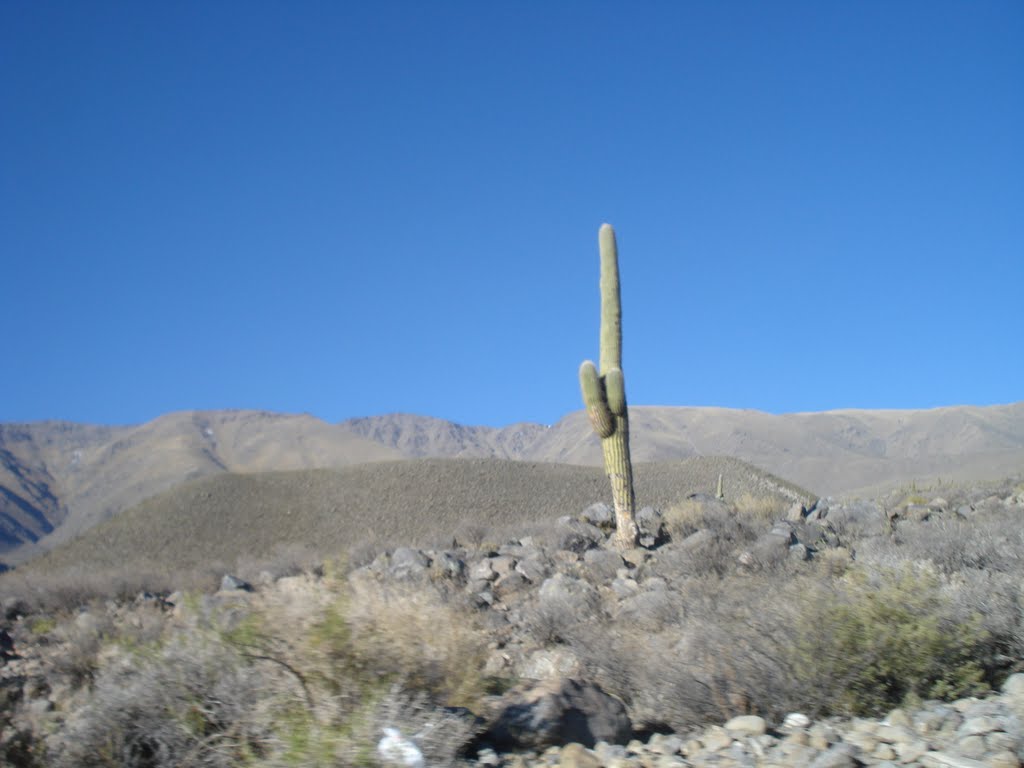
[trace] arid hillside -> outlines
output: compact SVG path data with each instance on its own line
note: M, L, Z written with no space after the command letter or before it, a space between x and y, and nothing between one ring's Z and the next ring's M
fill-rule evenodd
M607 482L601 468L493 459L416 459L391 462L378 462L340 468L245 474L224 473L175 486L117 515L18 569L28 574L81 572L83 578L113 572L177 575L199 569L235 569L237 564L302 550L322 558L337 554L355 558L399 544L446 546L454 539L500 542L510 529L520 531L575 513L606 496ZM725 477L726 498L782 510L796 502L811 504L814 495L741 461L728 458L694 457L682 461L636 465L636 491L643 503L668 508L694 493L713 494L719 473Z
M0 555L7 563L21 562L72 538L116 514L181 483L215 475L339 467L405 458L494 458L594 466L600 465L600 448L582 412L573 412L552 426L522 423L502 428L465 426L434 418L400 414L363 418L332 425L308 415L289 415L252 411L214 411L171 413L140 426L110 427L57 422L0 425ZM631 408L634 461L662 462L697 456L730 456L744 460L821 495L868 494L910 481L969 481L1002 476L1024 466L1024 403L986 407L965 406L916 411L845 411L776 415L753 411L713 408L640 406Z

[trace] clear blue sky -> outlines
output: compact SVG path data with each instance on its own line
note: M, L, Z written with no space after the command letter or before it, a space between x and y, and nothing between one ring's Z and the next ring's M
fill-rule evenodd
M0 3L0 261L2 265L0 421L64 419L132 424L178 409L252 408L311 413L330 421L399 410L494 426L524 420L549 423L579 407L577 366L597 354L599 317L597 229L606 220L618 230L624 306L624 371L632 404L725 406L777 411L1010 403L1024 398L1024 7L1022 2L419 2L10 2Z

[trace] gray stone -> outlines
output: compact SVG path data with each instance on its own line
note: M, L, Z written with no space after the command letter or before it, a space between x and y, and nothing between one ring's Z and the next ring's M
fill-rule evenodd
M663 755L674 755L679 754L682 750L684 745L684 741L680 736L673 734L661 735L663 734L656 734L649 739L648 748ZM656 743L656 747L652 746Z
M997 752L1005 750L1015 751L1020 745L1020 740L1007 732L998 731L985 734L986 749L990 752Z
M249 583L230 574L225 574L222 578L220 585L220 590L225 591L241 591L250 592L254 591L253 586Z
M787 544L791 545L797 543L798 541L794 532L794 527L792 523L783 520L775 522L770 532L771 535L778 536L784 538Z
M493 749L485 748L478 751L476 758L478 764L482 766L499 766L501 763L501 758Z
M607 504L603 502L597 502L584 509L581 515L582 519L586 522L599 527L614 527L615 518L613 509Z
M622 558L617 552L601 549L593 549L584 553L584 560L591 575L599 582L606 582L615 578L617 571L625 564Z
M550 574L550 567L538 558L531 558L518 561L516 565L515 570L521 574L532 583L539 583Z
M638 529L640 546L649 548L659 546L664 543L667 538L665 531L663 516L659 510L649 506L644 506L635 514L635 521Z
M580 521L564 518L559 520L557 532L558 537L557 549L580 553L599 546L604 540L604 533L596 526Z
M882 508L875 501L855 500L838 505L830 505L824 518L834 525L839 526L859 526L882 529L887 523L887 516Z
M918 761L924 753L928 751L928 743L922 740L918 739L913 741L898 742L893 745L899 761L904 764L909 764Z
M679 546L681 550L690 552L702 550L713 544L715 540L715 536L713 532L706 529L702 529L690 535L683 539Z
M783 723L783 727L790 729L801 729L810 726L811 720L808 716L802 713L794 712L785 716Z
M848 744L840 743L834 745L827 750L818 755L810 764L809 768L855 768L858 764L855 753L857 749Z
M1002 686L1003 693L1011 697L1018 698L1024 698L1024 673L1016 673L1006 678Z
M495 595L489 590L485 589L485 590L478 592L473 595L473 601L475 606L479 608L487 608L493 606L496 601Z
M1018 756L1013 751L1007 750L1002 750L987 757L989 768L1020 768L1021 762Z
M792 535L790 531L785 535L777 535L773 533L762 535L753 545L749 551L754 563L763 567L774 565L786 559L789 555L789 548L792 542Z
M919 763L926 768L992 768L987 762L950 753L943 751L931 751L921 756Z
M394 550L391 556L390 565L388 571L394 578L408 578L422 575L426 573L431 564L431 560L423 551L407 547L401 547Z
M613 760L626 758L628 753L627 747L623 745L611 744L600 740L594 747L594 752L603 762L607 763Z
M735 717L726 722L724 726L727 731L734 732L747 736L753 736L765 734L767 731L767 723L762 717L754 715L745 715Z
M957 734L961 738L973 735L982 735L993 731L1002 730L1000 724L992 717L979 716L966 719L958 729Z
M635 580L627 578L615 578L611 584L611 588L616 597L621 600L634 596L640 591L640 587Z
M492 581L498 578L498 574L492 568L490 559L486 558L470 566L469 577L471 581Z
M712 726L706 730L699 740L707 751L719 751L724 750L731 746L733 738L725 729L720 726Z
M595 684L573 679L561 679L515 688L504 695L498 705L496 716L483 738L503 750L538 749L575 742L591 748L601 740L611 744L626 744L630 739L633 730L625 706L620 700L607 694Z
M556 573L544 581L538 590L538 598L541 604L552 605L556 607L567 602L571 603L581 609L590 610L600 602L599 595L594 587L580 579L560 573Z
M580 669L580 662L573 652L563 647L543 649L531 653L519 668L518 676L524 679L537 680L547 680L571 677L579 673Z
M789 556L791 559L803 562L811 560L812 554L808 547L799 542L789 547Z
M985 754L987 750L986 741L982 735L970 735L959 739L956 746L958 751L964 756L970 758L982 758Z
M571 743L564 746L560 753L559 764L560 768L602 768L602 761L595 753L579 743Z
M503 596L516 592L524 588L529 583L522 574L512 571L499 577L494 583L493 588L496 594Z
M890 711L886 717L885 722L891 726L911 729L913 724L909 716L905 710L901 708L897 708Z
M499 577L511 573L514 569L517 561L512 556L506 555L500 555L490 558L491 567Z
M807 514L805 507L801 502L795 502L788 510L785 517L786 520L792 522L801 522Z
M446 578L457 579L462 579L466 571L466 564L462 559L450 552L443 552L433 560L433 567L439 575Z

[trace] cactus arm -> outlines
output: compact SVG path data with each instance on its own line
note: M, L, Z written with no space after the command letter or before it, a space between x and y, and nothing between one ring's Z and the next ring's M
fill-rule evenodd
M620 368L612 368L604 375L604 380L607 402L608 407L612 414L622 417L627 416L624 378L623 373Z
M588 360L581 365L579 373L582 395L592 427L599 437L603 439L611 436L614 431L614 421L601 381L594 363Z

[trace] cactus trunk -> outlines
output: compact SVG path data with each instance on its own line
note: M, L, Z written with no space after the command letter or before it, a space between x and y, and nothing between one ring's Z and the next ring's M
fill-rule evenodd
M584 403L595 431L601 439L605 469L611 484L617 526L616 543L622 547L631 547L636 543L637 530L634 518L635 505L629 443L628 414L621 357L621 303L615 235L611 225L603 224L599 233L601 264L600 288L601 292L600 371L589 361L585 361L580 368L580 380Z

